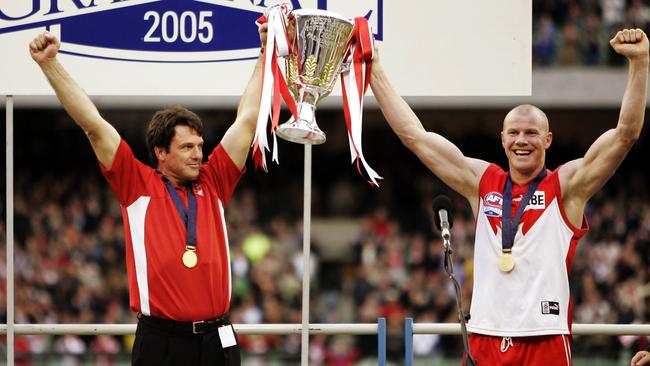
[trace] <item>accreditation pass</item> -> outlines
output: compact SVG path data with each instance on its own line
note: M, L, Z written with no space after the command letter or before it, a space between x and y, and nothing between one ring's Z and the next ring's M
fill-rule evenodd
M232 325L228 325L222 326L218 328L219 337L221 342L222 348L225 348L233 346L237 344L237 343Z

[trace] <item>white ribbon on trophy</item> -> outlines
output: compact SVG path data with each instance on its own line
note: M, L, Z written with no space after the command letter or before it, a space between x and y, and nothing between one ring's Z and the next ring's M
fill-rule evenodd
M282 93L286 103L294 115L297 116L295 103L291 97L282 74L277 63L277 58L287 56L290 51L287 30L287 19L292 7L290 3L283 2L269 8L266 15L257 20L258 26L264 23L268 24L266 42L263 55L264 60L262 94L255 135L253 142L253 157L256 166L260 166L267 171L265 152L270 150L266 132L268 121L272 120L271 133L274 139L272 156L272 160L278 163L276 130L278 125L280 108L280 97ZM280 89L285 89L284 94Z

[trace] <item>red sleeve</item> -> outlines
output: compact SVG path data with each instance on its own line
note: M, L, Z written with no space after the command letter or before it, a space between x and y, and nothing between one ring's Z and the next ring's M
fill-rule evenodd
M230 157L221 144L219 144L210 155L207 162L203 165L202 169L205 174L206 179L212 183L216 189L219 198L225 207L233 193L235 188L245 169L239 169Z
M127 143L122 139L117 150L111 168L106 168L100 161L100 166L102 173L117 196L120 204L127 206L146 193L146 182L150 180L155 174L154 170L136 159Z

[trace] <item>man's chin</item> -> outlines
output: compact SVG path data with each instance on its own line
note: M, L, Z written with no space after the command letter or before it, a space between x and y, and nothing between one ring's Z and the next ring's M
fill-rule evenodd
M197 168L196 172L193 171L188 174L185 175L184 180L189 181L193 181L197 179L199 175L199 172Z
M511 167L516 170L522 173L526 173L535 170L535 169L537 165L535 162L528 160L524 161L517 159L515 159L511 161Z

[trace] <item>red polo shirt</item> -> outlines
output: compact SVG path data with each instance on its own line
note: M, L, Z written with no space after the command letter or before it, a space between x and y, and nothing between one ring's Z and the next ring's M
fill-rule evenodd
M231 287L229 248L223 209L227 204L242 173L230 158L221 145L215 148L206 162L201 167L198 179L191 185L197 200L197 249L198 263L194 268L187 268L181 263L186 244L186 229L159 173L136 159L128 145L122 140L118 148L112 167L108 170L100 164L102 172L119 200L122 210L126 241L126 256L130 295L130 306L132 310L147 315L183 321L195 321L220 317L229 311ZM187 208L187 192L182 187L177 189Z

